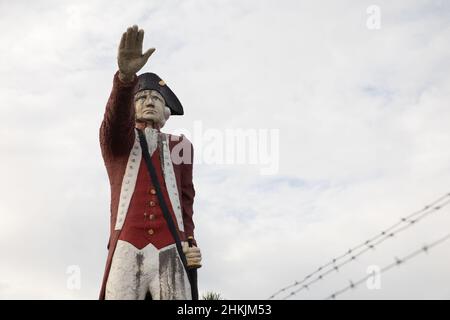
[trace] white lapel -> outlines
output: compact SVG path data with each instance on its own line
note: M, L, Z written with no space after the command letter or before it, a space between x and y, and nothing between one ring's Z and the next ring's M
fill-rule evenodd
M171 158L169 144L169 135L167 134L163 140L163 160L164 176L165 182L172 207L174 211L178 225L180 231L184 232L184 227L181 208L180 202L180 198L178 192L177 184L174 172L172 159Z
M142 153L139 141L139 137L135 128L135 140L128 159L127 165L124 176L122 182L121 190L116 223L115 226L115 230L121 230L124 223L131 199L134 192L135 187L140 164L142 156Z

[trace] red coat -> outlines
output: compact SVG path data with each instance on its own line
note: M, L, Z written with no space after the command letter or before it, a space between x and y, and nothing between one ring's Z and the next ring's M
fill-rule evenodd
M148 243L153 243L158 249L174 242L160 211L158 204L152 203L151 208L143 209L146 204L157 199L151 192L151 183L143 158L141 162L136 185L125 222L121 230L115 230L121 187L129 156L135 140L135 114L133 89L138 79L131 83L124 83L119 80L117 71L114 77L112 91L107 103L103 121L100 130L100 142L102 153L109 179L111 191L111 197L110 236L108 244L109 250L99 299L104 299L106 285L116 244L119 238L131 241L138 246L142 246ZM184 228L184 232L178 230L181 240L186 240L188 236L194 236L194 224L192 218L195 192L192 180L193 146L183 135L180 141L189 143L191 150L191 159L190 163L173 164L174 173L180 200ZM161 168L158 148L151 157L157 168ZM146 224L138 224L137 221L142 218L142 211L146 211ZM172 150L179 142L169 138L169 149ZM163 183L161 187L165 190L163 179L161 179L162 171L158 170L159 181ZM166 201L170 209L170 202L165 194ZM144 234L152 228L152 233Z

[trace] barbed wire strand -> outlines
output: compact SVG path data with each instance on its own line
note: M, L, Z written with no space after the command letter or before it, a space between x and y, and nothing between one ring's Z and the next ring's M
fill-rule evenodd
M422 246L421 248L414 251L404 257L400 259L396 257L394 262L380 269L379 275L386 272L394 267L404 264L411 259L422 253L428 253L429 250L436 246L441 244L450 239L450 232L448 234L433 242L427 245ZM350 280L350 284L346 287L335 292L326 298L327 300L334 299L338 296L351 289L354 289L364 282L375 275L372 273L354 282Z
M334 271L338 271L340 267L355 260L360 255L372 249L377 245L385 241L386 239L391 238L397 233L402 231L408 228L429 214L439 210L450 203L450 197L450 193L446 193L446 194L433 201L420 210L414 212L405 217L401 218L400 220L381 232L374 236L348 250L343 254L332 259L327 263L321 266L311 273L304 277L304 279L300 281L296 281L292 284L285 287L272 294L268 299L272 299L278 295L292 288L304 284L301 288L291 293L283 299L285 299L304 289L309 289L309 285L323 279L324 276ZM367 247L362 252L353 255L343 263L337 265L335 263L363 247ZM304 283L316 274L317 274L331 265L332 269L322 273L315 279L305 284ZM403 224L407 225L399 231L392 231ZM424 214L418 219L412 220L412 218L420 214ZM383 240L376 243L372 243L376 240L381 237ZM449 199L443 203L440 202L448 198Z
M429 211L424 213L416 219L410 219L408 224L403 226L395 231L392 231L383 235L385 236L381 238L377 242L373 242L367 245L367 247L352 256L343 262L339 264L333 266L333 268L321 273L314 279L306 283L301 287L283 298L283 300L287 299L292 296L305 289L309 289L311 285L325 278L325 276L333 272L338 272L342 266L347 264L356 260L356 258L367 252L376 248L380 244L388 239L392 238L403 231L409 229L413 225L434 212L438 211L450 203L450 199L443 204L439 206L434 207Z
M324 276L334 271L339 271L339 268L355 260L359 256L371 249L375 249L375 246L390 238L392 238L398 233L409 228L414 224L430 214L441 209L450 203L450 199L440 205L433 207L437 203L450 196L450 193L429 204L425 208L399 220L402 222L397 223L368 240L367 240L362 244L367 247L359 253L353 255L348 259L337 266L335 262L341 259L359 249L363 245L359 245L349 250L343 255L332 260L333 261L319 268L314 272L305 277L305 279L301 281L280 290L277 294L293 287L303 284L301 288L292 292L287 296L282 299L286 299L304 289L309 289L310 285L320 280L323 280ZM319 273L321 270L333 264L333 268L320 274L313 280L305 284L304 283L315 274ZM418 218L411 221L411 217L415 216L420 213L424 213ZM396 231L391 231L394 229L403 224L407 224ZM373 241L380 237L382 237L377 243ZM428 212L425 210L431 210Z

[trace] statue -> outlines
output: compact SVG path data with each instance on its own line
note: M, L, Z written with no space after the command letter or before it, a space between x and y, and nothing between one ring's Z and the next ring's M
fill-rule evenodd
M142 54L144 31L135 25L122 34L118 51L118 70L114 76L112 92L107 103L103 121L100 130L100 145L111 188L111 209L109 251L100 295L100 299L131 299L135 300L152 299L196 299L190 271L201 266L201 253L194 238L193 205L195 193L192 177L193 157L193 147L187 137L162 133L161 129L171 115L184 115L183 107L177 97L160 77L153 73L136 74L141 70L155 50L153 47Z

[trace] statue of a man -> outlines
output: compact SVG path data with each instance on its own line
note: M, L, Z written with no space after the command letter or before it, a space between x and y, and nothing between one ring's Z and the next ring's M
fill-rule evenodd
M195 193L192 178L193 147L187 138L166 134L160 131L170 115L184 115L183 107L175 95L163 80L154 73L145 73L137 77L137 72L144 66L155 49L151 48L142 54L144 31L135 26L129 28L122 36L118 51L118 71L114 77L112 91L109 98L100 130L100 144L111 187L111 205L110 236L108 246L109 252L100 297L102 299L192 299L191 286L187 274L186 268L201 266L201 253L194 240L193 205ZM151 178L147 160L153 164L159 186ZM166 216L170 216L175 227L170 230ZM177 252L174 229L180 240ZM181 259L180 252L184 252L185 260ZM149 157L143 153L147 147ZM148 143L143 148L143 140Z

